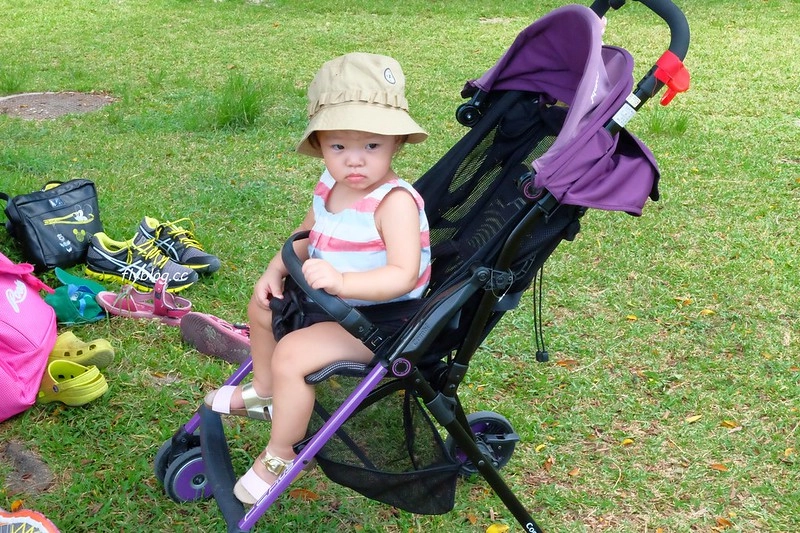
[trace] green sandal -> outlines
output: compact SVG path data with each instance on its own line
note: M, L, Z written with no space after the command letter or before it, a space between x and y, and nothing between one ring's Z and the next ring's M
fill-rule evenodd
M81 406L103 395L108 389L108 385L104 377L95 366L87 367L70 361L57 359L49 362L41 383L37 399L38 403L47 403L58 401L70 406Z

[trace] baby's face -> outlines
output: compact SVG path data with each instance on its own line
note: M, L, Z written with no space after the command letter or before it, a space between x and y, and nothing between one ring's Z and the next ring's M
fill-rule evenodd
M317 131L317 137L326 167L335 181L353 189L370 191L394 176L391 166L393 156L401 145L400 137L351 130Z

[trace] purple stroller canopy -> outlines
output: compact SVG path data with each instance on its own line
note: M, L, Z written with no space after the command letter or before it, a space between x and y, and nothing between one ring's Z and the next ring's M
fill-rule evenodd
M543 93L547 100L565 102L569 107L565 122L551 148L533 163L536 187L546 188L562 203L607 210L622 211L639 216L648 196L657 201L659 171L652 153L643 143L625 130L613 137L603 127L623 105L632 88L633 58L625 49L602 45L602 22L588 6L568 5L552 11L523 30L506 53L480 78L467 83L465 90L476 88L487 92L493 90L519 90Z

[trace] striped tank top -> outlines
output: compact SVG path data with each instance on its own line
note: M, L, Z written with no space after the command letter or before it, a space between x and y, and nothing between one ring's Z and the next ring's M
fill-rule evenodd
M399 187L409 191L417 204L419 217L421 256L417 286L410 292L390 301L398 301L421 297L427 288L431 271L430 262L431 256L429 230L422 197L411 185L401 179L392 179L349 207L337 213L327 211L326 204L335 182L327 169L322 175L314 190L313 207L315 222L310 234L309 243L309 257L322 259L328 262L339 272L362 272L385 266L387 262L385 245L376 227L374 214L381 202L389 192ZM383 302L345 299L350 305L369 305Z

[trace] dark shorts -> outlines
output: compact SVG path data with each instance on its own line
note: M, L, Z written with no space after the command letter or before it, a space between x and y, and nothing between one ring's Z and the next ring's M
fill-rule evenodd
M331 322L335 320L317 304L309 299L302 290L288 279L282 299L272 298L269 305L273 314L272 323L274 337L277 341L290 332L321 322ZM375 325L388 334L392 334L405 325L419 306L419 300L384 303L354 307Z

